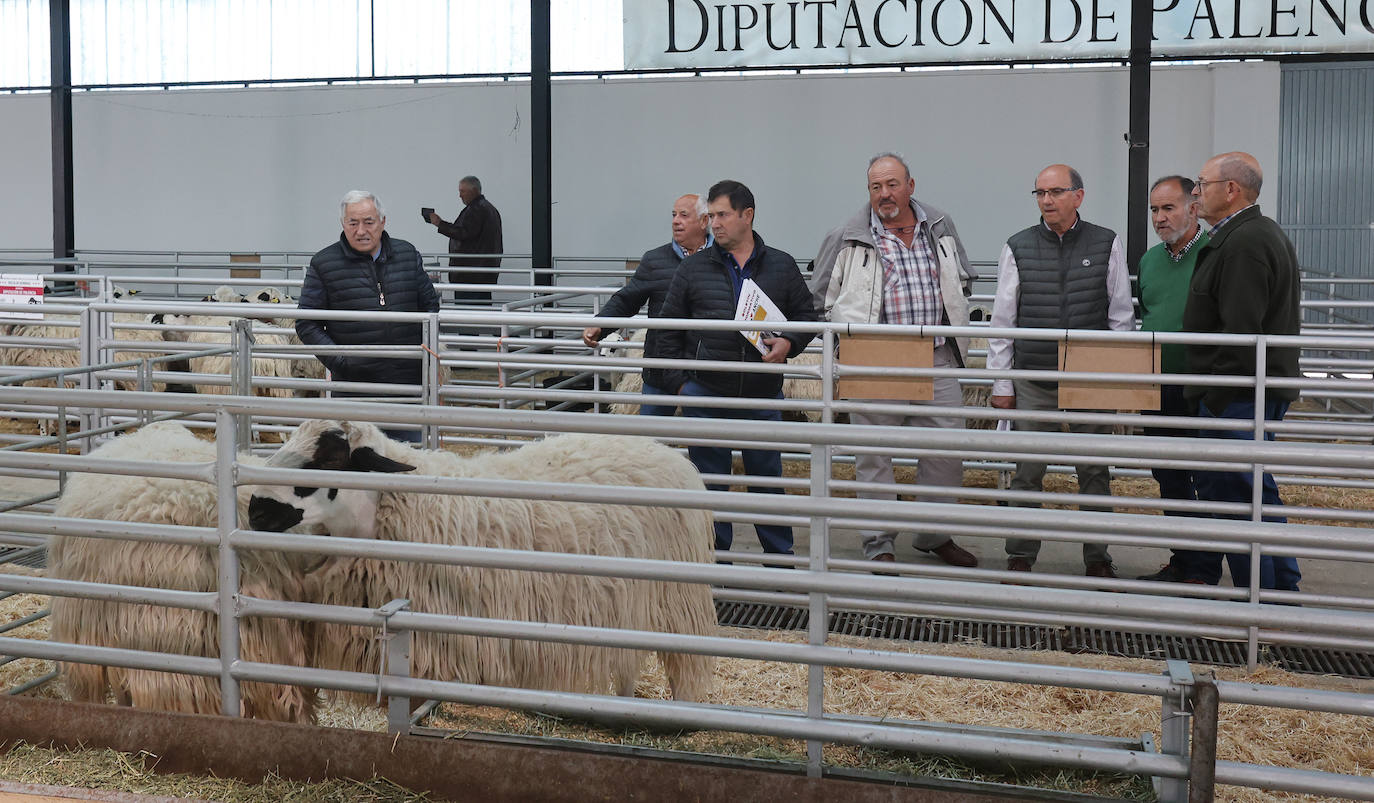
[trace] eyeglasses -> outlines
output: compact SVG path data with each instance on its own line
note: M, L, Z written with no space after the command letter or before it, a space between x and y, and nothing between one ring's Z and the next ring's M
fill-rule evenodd
M1058 187L1047 189L1036 189L1031 191L1031 194L1038 200L1048 195L1052 198L1057 199L1067 193L1077 191L1082 188L1073 188Z
M1201 192L1206 184L1226 183L1231 180L1221 178L1213 180L1206 180L1199 176L1200 177L1195 178L1195 185L1198 192Z

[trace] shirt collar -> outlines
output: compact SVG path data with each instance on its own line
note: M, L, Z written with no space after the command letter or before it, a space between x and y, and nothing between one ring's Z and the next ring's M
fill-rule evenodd
M1258 205L1252 203L1232 213L1216 223L1208 232L1209 237L1213 237L1223 226L1236 216L1245 211Z
M1165 250L1172 262L1177 263L1181 261L1187 254L1200 240L1204 233L1201 225L1199 224L1194 235L1176 254L1171 251L1166 244Z
M675 241L670 241L673 250L680 259L684 259L692 254L688 254L684 248ZM702 247L693 253L698 253L708 248L714 244L714 239L713 234L709 233Z
M887 233L887 229L875 211L870 208L870 227L875 237L880 237ZM909 201L915 215L917 229L928 222L928 215L921 205L914 200Z
M1042 226L1050 233L1061 239L1070 232L1076 230L1082 221L1081 215L1076 215L1073 225L1062 235L1054 231L1042 217Z

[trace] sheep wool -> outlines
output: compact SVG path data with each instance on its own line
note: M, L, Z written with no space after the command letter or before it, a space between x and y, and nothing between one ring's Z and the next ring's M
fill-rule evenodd
M51 607L51 639L64 642L218 658L218 618L215 614L167 607L54 596ZM205 592L217 589L217 550L207 547L55 535L49 545L49 576L70 580ZM55 509L57 516L202 527L217 526L216 490L212 484L187 480L73 472ZM218 714L222 705L218 678L65 662L60 669L72 700L105 703L112 694L116 703L166 711ZM161 421L117 438L91 452L97 458L167 462L206 462L215 460L215 443L197 438L183 425ZM244 660L303 666L308 661L305 625L284 619L254 617L242 620L240 652ZM284 553L241 550L241 592L254 597L301 600L305 558ZM286 685L246 682L241 689L242 715L281 721L313 721L316 703L314 691ZM249 490L245 486L238 495L240 521L245 521ZM240 461L261 464L262 460L241 455Z
M377 608L395 598L410 598L412 611L702 635L717 631L711 590L705 585L567 574L355 559L334 559L308 581L323 603ZM710 512L701 510L462 496L382 492L376 509L377 539L692 562L712 562ZM283 448L307 451L329 427L346 429L351 449L368 447L387 458L416 467L418 473L449 477L500 478L553 482L704 490L699 474L684 456L648 438L596 435L560 435L510 451L467 457L444 451L421 450L390 440L369 423L306 422ZM418 678L632 696L647 655L642 651L544 642L416 633L412 651L412 674ZM318 632L317 659L321 667L375 672L380 657L374 631L325 624ZM709 693L714 657L662 652L661 657L675 699L700 701Z

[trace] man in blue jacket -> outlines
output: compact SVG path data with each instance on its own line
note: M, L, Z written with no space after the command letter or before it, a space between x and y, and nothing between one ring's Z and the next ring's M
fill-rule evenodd
M379 199L372 193L353 189L341 199L341 234L338 241L315 253L307 269L298 305L299 309L373 311L438 312L440 298L423 268L419 252L408 242L393 238L385 232L386 215ZM299 319L295 330L304 344L323 346L376 345L416 345L422 342L422 325L416 322ZM318 356L336 381L420 385L423 377L420 358L396 358L329 354ZM396 439L418 442L420 433L415 430L387 430ZM382 395L334 392L334 396Z
M789 321L817 321L809 290L792 256L769 246L753 230L754 196L740 181L723 180L712 186L708 193L708 214L715 243L683 261L672 279L660 316L667 318L733 319L745 280L753 280ZM813 334L793 333L761 339L769 351L764 355L737 330L665 330L660 340L662 355L667 358L716 361L781 363L803 351ZM782 399L782 374L684 369L672 369L664 372L664 386L683 396ZM724 447L689 446L689 457L702 474L731 474L732 450ZM685 416L780 421L781 415L778 409L682 407ZM781 460L778 450L743 449L742 454L746 475L780 478ZM791 527L758 524L755 528L765 552L792 554L793 537ZM715 525L715 548L728 551L733 541L732 524L718 521ZM750 486L750 492L783 493L780 488ZM724 491L728 485L712 483L707 488Z

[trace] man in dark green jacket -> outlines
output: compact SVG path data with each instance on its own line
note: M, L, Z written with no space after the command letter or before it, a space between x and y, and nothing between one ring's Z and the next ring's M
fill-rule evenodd
M1263 182L1259 164L1251 154L1235 152L1216 155L1204 165L1193 192L1200 202L1199 215L1212 225L1209 243L1201 250L1191 283L1183 320L1184 331L1241 334L1297 335L1300 327L1299 274L1295 249L1276 222L1262 215L1256 202ZM1253 346L1188 345L1186 349L1187 373L1253 377L1257 373ZM1251 420L1255 417L1255 396L1252 387L1187 386L1185 393L1200 417ZM1195 476L1199 500L1249 503L1253 497L1253 473L1248 471L1196 471ZM1221 553L1179 550L1174 559L1185 582L1219 583L1221 572ZM1271 578L1261 569L1261 587L1297 592L1301 576L1295 559L1274 556ZM1298 376L1298 347L1270 347L1266 353L1266 377L1293 378ZM1265 387L1263 416L1268 421L1280 421L1299 392L1294 388ZM1262 500L1265 505L1282 505L1274 478L1266 471L1262 480ZM1253 432L1201 429L1199 435L1212 438L1254 439ZM1247 555L1231 562L1234 581L1237 569L1249 569ZM1265 521L1284 522L1286 518L1265 516Z

